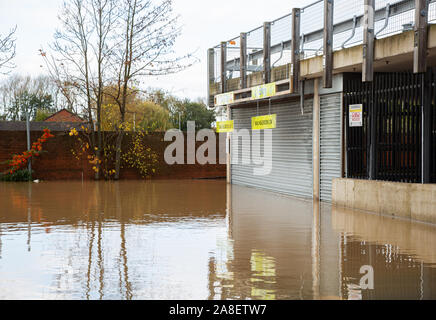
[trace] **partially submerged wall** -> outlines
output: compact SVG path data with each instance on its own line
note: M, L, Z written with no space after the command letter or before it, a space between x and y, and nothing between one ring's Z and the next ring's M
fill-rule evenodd
M386 215L399 217L423 222L436 224L436 184L417 184L390 182L349 179L348 179L333 179L332 200L334 205Z

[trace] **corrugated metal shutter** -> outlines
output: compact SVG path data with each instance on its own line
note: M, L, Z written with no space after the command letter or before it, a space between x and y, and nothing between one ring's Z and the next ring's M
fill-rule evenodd
M272 172L266 176L255 176L253 170L260 167L253 164L253 158L250 152L251 146L242 146L241 139L235 142L235 133L232 134L232 144L231 149L232 159L231 176L233 184L253 187L300 197L312 198L312 117L313 99L305 101L304 114L302 116L299 101L293 101L271 104L271 114L277 114L277 128L272 130ZM251 129L251 117L269 114L269 105L259 107L259 111L257 114L257 107L248 107L232 108L232 119L234 120L235 130L248 129L250 134L250 139L253 140L253 133ZM241 161L241 154L246 156L250 161L251 165L243 165ZM258 136L261 140L261 154L263 154L264 131ZM235 153L238 147L239 161L235 165Z
M320 114L321 121L320 122L320 168L321 172L320 177L320 196L322 201L331 201L332 193L332 179L341 177L341 113L342 95L338 93L322 96L320 98L321 105Z

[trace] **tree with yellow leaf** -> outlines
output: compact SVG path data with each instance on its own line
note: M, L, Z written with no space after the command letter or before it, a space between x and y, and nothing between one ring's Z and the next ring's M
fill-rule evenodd
M103 131L118 131L122 127L124 131L129 132L134 131L157 132L164 132L172 128L169 112L161 106L151 101L147 101L139 91L135 91L135 89L129 89L130 92L126 107L126 111L124 121L122 121L118 106L116 103L114 96L115 87L105 87L102 111L102 125Z

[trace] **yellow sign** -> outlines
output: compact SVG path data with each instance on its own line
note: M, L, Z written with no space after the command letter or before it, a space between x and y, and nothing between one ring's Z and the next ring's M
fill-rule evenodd
M255 117L252 118L252 130L254 130L275 129L276 127L276 120L277 116L275 113L274 115L270 115Z
M234 121L232 120L230 121L225 121L217 122L217 132L220 133L233 132L234 130Z
M218 95L215 96L215 106L222 106L226 105L231 104L234 102L234 93L232 92L228 93L226 93Z
M268 84L267 84L255 87L252 88L252 99L259 99L271 97L276 95L276 83L270 83Z

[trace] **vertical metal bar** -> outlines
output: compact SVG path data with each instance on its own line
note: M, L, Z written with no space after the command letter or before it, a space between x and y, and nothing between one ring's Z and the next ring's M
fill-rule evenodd
M247 33L241 33L240 36L240 89L244 89L247 88Z
M431 157L433 161L432 162L432 175L431 179L432 179L431 183L436 183L436 110L435 91L436 93L435 84L435 70L436 69L432 68L432 72L431 91L431 102L432 124L432 153Z
M403 93L404 95L405 90L401 89L404 87L404 80L402 74L396 73L395 76L395 81L393 85L393 87L396 91L396 100L393 101L393 107L397 109L400 109L407 110L408 108L404 102ZM407 156L407 151L406 154Z
M416 182L413 172L411 163L409 160L409 153L414 147L410 140L410 117L412 110L410 107L406 108L401 104L398 104L398 107L401 113L401 131L400 136L401 138L400 145L402 149L401 159L402 159L404 170L403 176L404 181L409 182Z
M374 69L373 65L374 61L374 37L375 39L374 31L375 21L374 23L375 4L375 0L364 0L364 22L363 47L363 51L362 82L369 82L373 81L374 75Z
M347 110L348 110L349 93L348 84L349 82L346 75L344 75L344 80L343 78L344 83L343 102L342 117L344 120L344 131L345 139L344 143L345 147L344 153L345 151L345 178L350 178L350 172L349 163L350 163L349 159L350 151L349 152L350 138L351 138L348 131L348 119L347 114L348 114Z
M227 90L227 42L221 42L221 93L225 93Z
M323 78L323 88L332 88L333 68L333 15L334 5L333 0L324 0L324 40L323 38L324 46L324 50L323 63L324 67Z
M369 105L370 114L369 116L370 124L369 133L370 131L369 148L369 161L368 165L369 171L369 180L377 180L376 173L376 157L377 135L377 125L376 121L377 119L376 114L377 110L374 101L374 88L373 83L366 83L364 84L367 88L367 102Z
M419 99L419 96L417 96L417 84L416 82L417 76L411 73L411 90L412 98L410 102L410 106L414 111L416 115L416 124L415 141L414 145L420 149L415 148L414 153L415 160L414 175L419 178L419 181L421 181L421 126L422 128L421 119L421 107ZM417 115L419 111L419 116Z
M413 85L411 79L414 76L410 73L404 75L405 80L406 92L407 92L406 101L404 107L412 111L412 135L410 143L414 146L411 149L411 155L410 153L411 161L411 172L413 176L416 176L417 161L416 154L417 138L416 134L417 128L417 122L418 120L416 116L416 108L413 101L413 94L412 96Z
M410 73L401 73L401 89L405 92L405 96L403 104L401 106L402 108L412 110L412 134L410 142L414 147L416 145L415 136L416 119L415 116L415 108L413 107L413 103L411 103L411 93L413 89L410 81L412 74ZM412 175L415 175L415 171L414 169L416 165L415 154L415 150L416 149L412 148L410 154L410 163ZM397 158L395 160L395 165L399 167L399 162Z
M428 11L429 5L428 0L415 0L415 23L414 32L415 32L414 39L414 73L422 73L426 72L427 64L428 33Z
M392 174L392 167L390 163L391 159L391 155L392 145L390 139L390 131L391 120L389 114L389 106L394 105L394 100L389 97L389 93L394 87L392 79L389 75L385 76L385 81L380 85L384 86L384 97L385 99L383 105L384 105L382 117L382 126L385 128L383 137L385 146L384 149L385 155L383 173L388 179Z
M208 106L213 108L214 104L214 98L211 94L211 86L215 81L215 53L213 48L209 48L211 49L208 49L207 61L208 65L208 75L207 88Z
M431 81L431 71L427 70L426 74L421 74L422 88L421 90L422 94L422 159L422 183L426 184L431 182L431 137L432 133L431 102L431 88L429 84Z
M290 93L296 93L299 91L300 71L300 36L301 10L295 7L292 11L292 31L291 54L291 61L290 84Z
M270 83L271 81L271 23L269 22L265 22L264 25L263 29L264 33L263 49L264 75L264 83Z

